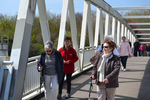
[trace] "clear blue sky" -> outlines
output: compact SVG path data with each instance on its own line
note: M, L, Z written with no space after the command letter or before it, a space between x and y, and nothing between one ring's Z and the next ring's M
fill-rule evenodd
M2 14L11 16L12 15L17 15L17 14L19 7L20 0L0 0L0 13ZM104 0L108 3L113 7L128 6L150 6L150 0ZM62 6L63 0L44 0L46 1L46 5L47 11L49 11L56 14L60 14L62 11ZM83 12L83 10L84 0L74 0L75 8L75 12ZM92 6L92 10L96 10L96 8ZM37 14L38 14L37 10L36 13Z

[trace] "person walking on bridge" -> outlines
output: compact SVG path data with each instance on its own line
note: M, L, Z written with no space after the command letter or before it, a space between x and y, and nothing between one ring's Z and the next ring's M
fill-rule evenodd
M45 99L48 100L57 100L58 89L58 85L61 81L63 79L64 69L63 71L64 66L63 59L61 55L57 50L53 48L53 43L51 41L47 41L49 42L46 42L45 47L45 51L41 53L41 55L38 61L37 66L38 71L41 72L41 79L39 80L43 81L40 83L44 82L45 94ZM51 84L52 82L52 86L51 88Z
M139 52L139 56L141 56L139 48L140 48L140 45L137 39L134 43L134 56L137 57L137 52Z
M65 97L66 98L70 98L71 96L70 91L71 93L71 81L72 73L74 73L74 64L78 59L77 53L76 52L71 46L71 37L66 37L64 41L64 46L59 49L59 51L61 54L63 58L64 62L64 73L63 77L66 77L65 76L66 74L67 88L67 93ZM63 80L61 82L59 85L59 93L57 98L60 100L61 100L62 89L64 81L64 78L63 78Z
M149 44L148 43L146 47L147 55L148 56L149 56L150 48Z
M97 55L98 55L102 53L103 53L103 44L101 44L98 48L96 53L95 54L90 60L91 64L93 64L96 60L97 59ZM104 41L110 41L114 42L113 36L111 35L106 35L104 39ZM115 43L115 47L113 51L113 54L119 56L119 53L116 47L117 47Z
M141 48L139 48L141 52L141 56L144 56L145 47L142 43L140 47Z
M98 94L97 96L98 100L106 100L107 97L107 100L114 100L116 88L119 86L118 80L118 76L120 71L119 72L120 68L120 58L117 56L113 54L113 51L115 47L115 43L111 41L105 41L103 45L103 53L98 55L98 59L96 61L93 65L93 68L91 77L92 79L96 79L97 89L97 94Z
M122 40L124 42L121 42L118 50L120 55L121 61L123 66L122 70L123 68L123 71L126 71L126 63L129 55L130 57L131 55L131 51L130 46L128 42L126 42L126 37L124 36L123 35Z
M111 35L106 35L104 39L104 41L108 41L107 40L114 42L113 36ZM97 53L98 55L98 52L101 52L102 54L103 50L103 44L101 44L97 50L96 54ZM116 43L115 45L115 49L114 47L113 54L114 54L118 56L119 56L119 53L116 47Z

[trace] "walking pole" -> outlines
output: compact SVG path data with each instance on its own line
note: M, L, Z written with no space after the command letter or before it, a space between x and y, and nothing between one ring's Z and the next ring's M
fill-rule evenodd
M92 89L93 89L92 78L90 78L90 85L89 92L89 96L88 100L95 100L90 98L90 97Z

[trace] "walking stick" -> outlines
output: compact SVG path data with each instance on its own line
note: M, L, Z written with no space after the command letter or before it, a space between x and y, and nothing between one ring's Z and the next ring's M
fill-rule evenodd
M90 85L89 92L89 96L88 100L95 100L91 98L90 99L91 92L93 88L92 79L91 77L90 79Z

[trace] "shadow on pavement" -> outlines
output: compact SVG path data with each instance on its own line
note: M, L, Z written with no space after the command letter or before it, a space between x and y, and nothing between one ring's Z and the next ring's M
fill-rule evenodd
M145 71L141 84L138 96L138 100L150 100L150 58L148 62L149 63L147 63Z
M128 97L119 95L115 95L115 97L120 97L115 99L116 100L137 100L137 98Z

